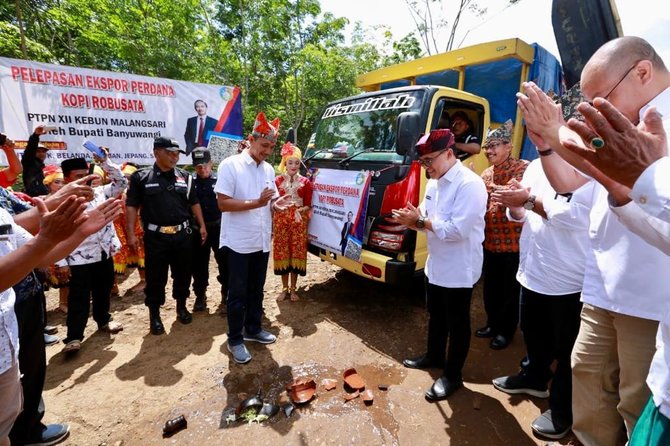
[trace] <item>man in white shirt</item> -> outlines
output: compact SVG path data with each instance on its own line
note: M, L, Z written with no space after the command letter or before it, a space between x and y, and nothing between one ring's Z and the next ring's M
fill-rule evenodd
M462 371L469 349L471 335L470 322L470 305L473 286L481 276L483 257L484 221L487 199L486 187L481 177L462 165L454 153L454 136L449 129L437 129L422 137L416 145L420 162L429 176L424 199L418 209L409 202L405 208L393 210L394 222L426 233L429 255L425 266L427 307L429 316L427 351L422 357L404 360L403 364L409 368L443 368L443 375L437 379L425 395L429 401L439 401L447 398L463 386Z
M220 248L225 248L229 267L227 304L228 334L227 348L232 353L234 361L240 364L249 363L251 356L243 342L248 341L268 344L276 342L276 336L262 328L263 304L263 289L265 281L271 244L272 220L271 206L278 193L275 184L274 168L264 160L272 153L278 136L279 119L268 123L262 111L257 117L250 139L250 145L240 153L223 160L219 166L215 190L219 208L222 212L220 242Z
M119 250L120 244L114 226L110 223L81 243L66 259L71 271L69 286L67 325L68 329L63 352L74 353L80 350L89 313L89 309L92 305L92 316L101 332L116 333L123 329L121 324L113 320L110 312L110 297L114 279L113 260L112 256ZM102 203L107 199L119 197L127 185L127 179L118 166L106 158L100 160L100 165L110 180L110 184L94 187L94 198L87 206L92 208ZM84 158L72 158L62 162L61 166L66 184L81 179L88 174L88 164Z
M567 148L582 157L592 167L592 174L604 183L613 183L631 198L637 206L626 204L615 206L611 203L613 211L624 225L640 237L666 254L670 255L670 166L667 134L670 130L670 88L666 89L652 100L654 107L646 107L640 111L640 120L644 123L636 128L607 101L600 99L594 101L595 108L584 103L579 107L589 126L571 120L568 125L586 141L600 137L605 145L597 150L583 148L572 144L565 144ZM647 379L652 395L637 422L629 442L630 446L670 444L670 348L670 312L667 300L656 338L656 352L653 358ZM670 87L670 73L661 71L658 76L664 77Z
M16 224L4 209L0 209L0 446L6 446L10 444L8 436L15 419L21 409L22 400L18 356L19 351L18 338L18 327L14 309L15 296L12 286L21 280L36 267L46 267L65 256L88 236L96 232L106 224L113 221L120 212L120 202L116 200L108 200L93 210L86 211L86 206L83 198L72 197L65 200L54 212L48 212L43 202L38 199L37 204L40 214L31 214L41 218L39 233L34 238L23 228Z
M504 376L493 380L494 387L509 394L526 394L538 397L549 397L549 408L530 424L535 435L559 440L571 430L572 412L570 355L579 330L581 305L580 296L583 282L586 253L590 247L588 238L589 214L594 196L594 182L590 181L571 194L557 194L551 187L542 169L540 159L535 159L528 167L520 184L514 180L508 188L493 192L491 199L506 206L509 220L524 222L520 239L520 263L516 277L521 285L520 311L520 325L527 351L528 364L516 375ZM551 379L551 391L546 390ZM550 370L556 360L555 371Z
M670 259L628 230L610 208L608 199L617 204L626 202L626 191L601 175L566 147L573 144L596 149L606 144L602 138L592 138L585 142L560 119L554 103L532 83L526 83L518 101L530 132L542 142L540 149L551 152L541 158L544 169L553 187L560 192L569 192L588 180L568 162L601 182L591 214L591 249L588 254L582 296L583 306L580 332L572 354L573 380L573 430L580 441L586 444L613 445L617 443L622 422L626 427L629 439L639 415L650 394L645 381L654 351L654 339L670 285ZM639 123L640 113L646 106L666 101L670 78L662 61L651 46L641 38L629 36L612 40L601 47L585 65L581 79L581 88L586 99L605 98L622 111L623 115L634 124Z

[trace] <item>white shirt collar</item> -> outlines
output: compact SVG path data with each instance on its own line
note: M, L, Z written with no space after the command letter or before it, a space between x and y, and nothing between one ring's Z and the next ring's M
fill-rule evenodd
M456 160L456 162L443 176L438 179L438 184L448 183L452 183L456 178L460 172L462 165L460 160Z
M668 87L655 97L647 104L641 108L639 114L640 122L643 122L643 117L647 109L653 106L655 106L658 112L664 117L670 117L670 87Z

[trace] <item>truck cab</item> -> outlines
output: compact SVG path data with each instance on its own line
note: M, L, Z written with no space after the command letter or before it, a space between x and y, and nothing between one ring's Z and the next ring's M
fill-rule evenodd
M307 247L311 253L354 273L373 280L393 284L405 283L423 270L427 256L426 236L390 222L391 210L404 207L408 201L417 207L423 198L427 179L418 162L414 145L421 134L449 125L449 118L455 114L468 117L471 133L482 143L489 129L499 126L507 119L514 121L513 156L519 157L525 145L523 124L515 95L525 80L534 79L542 88L560 90L560 66L553 77L550 70L538 70L542 76L530 77L532 65L537 62L537 56L550 61L554 57L539 47L526 44L517 38L477 45L388 67L358 76L357 84L365 93L333 102L327 105L308 144L304 159L308 168L369 171L371 175L360 261L354 260L311 244ZM481 150L478 154L461 158L465 165L480 173L489 164ZM541 82L551 78L552 82Z

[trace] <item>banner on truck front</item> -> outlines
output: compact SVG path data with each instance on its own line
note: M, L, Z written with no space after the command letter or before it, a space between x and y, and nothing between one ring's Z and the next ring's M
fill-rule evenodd
M349 171L330 169L311 169L309 173L313 181L312 217L309 223L308 232L309 242L316 246L357 261L360 261L368 200L368 195L371 176L368 171Z
M195 146L207 146L213 136L238 140L242 135L242 114L239 87L206 84L49 64L0 57L0 131L16 142L17 149L23 149L36 126L43 124L56 128L39 138L49 149L46 164L56 164L68 158L84 156L90 159L90 153L81 145L87 140L110 149L110 158L117 163L130 162L144 165L153 164L152 142L156 136L171 136L189 153ZM190 157L182 155L179 164L190 164ZM22 150L16 150L21 157Z

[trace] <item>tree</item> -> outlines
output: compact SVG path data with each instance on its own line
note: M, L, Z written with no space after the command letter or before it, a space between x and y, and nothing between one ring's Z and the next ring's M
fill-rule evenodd
M321 13L319 0L16 0L12 2L0 2L0 55L27 58L46 62L216 84L241 86L245 128L249 130L258 111L263 110L268 116L281 118L284 130L291 126L298 130L299 143L304 146L324 106L335 99L356 94L355 79L358 74L380 67L383 63L398 62L417 55L418 42L409 36L394 44L392 59L385 59L359 25L351 44L346 44L344 35L347 19Z
M453 17L449 31L449 37L446 45L441 45L437 36L440 30L448 28L450 23L444 16L443 8L445 3L450 3L437 0L404 0L409 10L424 48L429 55L449 51L453 49L455 36L462 16L464 12L469 12L478 17L484 16L487 12L487 8L481 8L475 0L454 0L450 1L455 5ZM521 1L522 0L506 0L506 8Z

